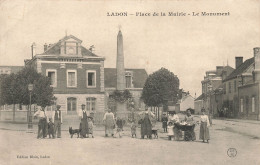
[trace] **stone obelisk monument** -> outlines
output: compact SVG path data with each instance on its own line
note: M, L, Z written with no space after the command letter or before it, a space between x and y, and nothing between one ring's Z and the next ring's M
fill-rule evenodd
M123 42L123 38L121 30L119 30L117 37L117 61L116 65L117 75L117 84L116 89L122 92L126 89L125 72L124 63L124 59ZM126 103L123 103L117 102L116 106L117 110L117 116L122 117L124 116L124 111L125 113L127 109L126 107Z

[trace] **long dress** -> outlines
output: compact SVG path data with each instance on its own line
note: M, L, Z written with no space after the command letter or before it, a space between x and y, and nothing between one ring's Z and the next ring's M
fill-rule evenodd
M209 130L208 128L210 125L210 123L207 115L202 115L200 119L201 119L200 132L200 139L204 141L205 140L209 140L210 138L209 134Z
M81 122L81 135L82 137L86 137L86 134L89 134L88 123L87 118L87 114L84 110L83 112Z
M146 134L148 138L149 136L150 138L152 131L152 126L151 122L149 118L149 114L147 112L144 117L144 119L142 119L141 124L141 135L143 138Z
M196 140L196 138L195 134L194 129L190 131L185 131L184 134L185 139L188 140L194 140L192 141ZM185 116L184 122L185 121L188 123L186 124L194 125L194 121L192 116L190 115L191 116L186 115L188 116Z
M106 135L110 133L113 135L114 133L113 129L114 129L115 125L114 114L112 112L108 112L106 113L105 113L103 121L104 121L105 127L105 133Z

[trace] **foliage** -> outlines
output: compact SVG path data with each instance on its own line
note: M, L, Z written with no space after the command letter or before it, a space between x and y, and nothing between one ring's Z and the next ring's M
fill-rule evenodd
M163 105L167 106L168 100L172 100L177 98L177 94L179 93L179 79L173 73L168 70L164 68L161 68L161 69L149 75L144 85L142 95L141 97L146 105L149 106L156 106Z
M49 78L44 76L42 76L37 80L35 82L33 92L33 96L35 99L35 103L43 108L44 108L53 104L54 100L56 99L53 95L53 88L49 85L51 85L51 82Z
M36 103L41 106L43 106L50 105L50 101L51 103L53 99L53 90L50 86L50 82L49 78L42 75L38 73L37 72L34 68L30 67L26 67L20 71L16 74L12 73L13 74L1 76L0 96L1 96L0 102L2 105L5 104L16 104L29 105L30 101L28 86L29 84L33 84L34 86L32 93L32 98L31 102L32 104ZM42 103L43 101L47 103ZM43 100L41 101L38 100Z
M111 96L112 98L113 99L117 102L123 103L132 98L132 96L129 90L125 89L127 90L125 90L122 92L118 90L115 90L112 94Z
M13 74L2 76L1 77L1 104L15 104L19 103L19 92L20 92L19 88L19 84L18 77L17 75L12 73Z

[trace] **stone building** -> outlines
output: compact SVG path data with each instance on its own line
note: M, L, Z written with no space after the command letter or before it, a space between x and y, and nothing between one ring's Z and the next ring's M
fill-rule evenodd
M118 90L122 91L127 88L133 96L133 103L136 109L144 109L144 104L140 99L144 83L148 76L145 69L125 69L124 66L123 39L122 32L120 30L117 37L118 40L117 45L117 68L104 68L104 64L105 58L97 55L92 50L92 48L88 49L81 45L83 41L72 35L66 36L58 41L56 44L44 45L44 52L39 54L34 54L34 47L32 47L32 51L33 55L32 59L25 60L25 65L33 66L37 71L37 72L47 76L51 79L51 85L54 91L54 95L57 99L55 103L61 105L61 109L66 115L75 116L75 121L81 109L82 104L86 104L86 110L90 113L96 114L98 122L100 121L106 109L109 106L117 110L118 113L121 112L127 113L127 107L126 103L120 104L111 101L110 96L114 90ZM52 111L53 107L47 107L47 111ZM72 119L73 117L68 118Z
M218 66L217 65L216 70L208 71L206 71L206 75L204 76L204 80L201 81L202 87L202 94L197 98L196 98L194 102L195 112L198 113L200 112L202 108L206 109L207 111L213 115L214 111L215 112L214 108L217 108L212 106L211 106L210 102L215 101L209 98L212 98L210 97L216 89L220 88L220 87L222 84L222 80L226 78L234 69L232 67L228 66Z
M259 105L260 101L259 99L260 93L260 64L260 47L257 47L253 49L254 54L254 58L248 59L248 63L246 68L242 74L240 74L241 80L240 86L238 87L239 109L237 113L238 117L241 118L249 119L258 120L260 119L260 109ZM246 61L245 64L243 65L246 65Z

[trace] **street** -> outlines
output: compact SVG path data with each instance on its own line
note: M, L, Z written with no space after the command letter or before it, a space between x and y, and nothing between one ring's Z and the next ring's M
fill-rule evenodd
M104 137L104 128L100 126L95 128L94 134L95 138L82 139L75 136L71 139L65 125L63 128L61 139L37 139L36 129L34 124L34 133L26 133L21 126L21 130L12 124L0 123L1 151L1 165L14 165L18 164L23 165L46 164L50 165L69 164L154 164L186 164L190 165L195 164L207 165L232 164L240 165L249 164L260 164L259 156L260 134L259 128L260 122L254 121L218 120L214 119L213 124L210 128L210 135L211 139L209 144L203 143L198 139L199 135L199 126L197 125L195 129L197 140L193 142L179 141L167 141L167 134L162 132L162 129L159 130L159 138L150 140L146 139L140 140L140 129L137 130L137 138L131 138L130 133L130 129L126 127L121 138ZM232 157L228 156L228 148L233 148L238 152Z

